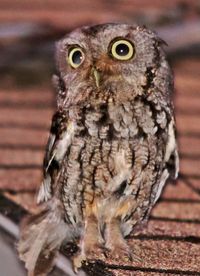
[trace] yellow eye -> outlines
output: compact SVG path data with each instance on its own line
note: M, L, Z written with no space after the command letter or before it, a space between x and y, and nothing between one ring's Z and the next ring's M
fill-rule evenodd
M67 59L68 63L70 64L72 68L76 68L80 66L83 62L85 57L83 52L81 48L77 47L73 47L75 48L71 48L69 51Z
M111 54L114 58L118 60L125 61L130 59L134 56L135 52L135 49L133 44L127 40L119 39L112 44L111 49Z

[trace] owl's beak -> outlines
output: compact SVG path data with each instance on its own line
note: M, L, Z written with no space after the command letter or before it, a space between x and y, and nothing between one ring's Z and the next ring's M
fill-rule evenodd
M94 67L93 66L92 71L95 81L97 88L99 88L100 80L100 76L101 78L100 72Z

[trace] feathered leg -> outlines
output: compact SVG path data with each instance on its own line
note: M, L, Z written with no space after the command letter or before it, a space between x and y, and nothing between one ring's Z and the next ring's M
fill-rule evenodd
M82 263L88 256L88 255L92 255L100 246L101 242L100 238L100 234L98 226L98 222L97 218L93 215L89 215L91 216L87 217L85 225L85 229L84 234L80 241L80 246L79 244L80 249L78 253L74 256L73 260L74 270L76 271L81 267Z

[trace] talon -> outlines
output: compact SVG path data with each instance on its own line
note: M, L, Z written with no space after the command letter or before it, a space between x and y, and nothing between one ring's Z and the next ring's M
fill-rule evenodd
M128 256L128 260L132 262L133 260L133 256L132 252L129 252Z
M132 261L134 258L135 261L140 262L143 260L138 256L136 254L132 254Z
M86 256L83 254L79 254L75 256L74 255L73 262L73 269L75 273L78 273L78 271L82 266L82 262L85 261L86 261Z
M109 257L110 249L109 249L104 246L102 246L102 252L105 258L108 258Z

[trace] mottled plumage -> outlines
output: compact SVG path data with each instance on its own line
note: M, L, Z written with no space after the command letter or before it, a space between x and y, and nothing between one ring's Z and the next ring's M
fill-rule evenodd
M58 91L57 110L53 117L51 131L44 161L44 179L39 192L38 201L44 205L44 212L32 218L23 231L19 247L20 256L25 262L30 275L39 275L49 270L54 256L63 242L76 240L81 248L74 258L74 264L76 268L87 255L98 246L102 246L107 249L113 254L120 253L132 255L124 238L145 221L158 198L166 181L170 174L176 177L178 172L178 157L175 137L173 108L171 97L173 90L173 77L162 48L163 42L156 34L143 27L132 26L123 24L106 24L90 27L85 27L75 30L58 42L56 54L58 75L54 77L54 83ZM41 268L41 259L46 265Z

